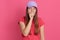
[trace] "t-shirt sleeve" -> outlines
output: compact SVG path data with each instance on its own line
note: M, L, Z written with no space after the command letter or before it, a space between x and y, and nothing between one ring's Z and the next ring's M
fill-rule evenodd
M38 20L39 24L40 27L45 24L43 20L41 19L43 18L39 18Z
M22 16L19 20L21 23L21 21L24 22L24 18Z

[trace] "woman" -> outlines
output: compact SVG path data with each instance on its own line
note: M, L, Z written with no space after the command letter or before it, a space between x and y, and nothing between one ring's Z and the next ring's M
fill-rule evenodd
M21 30L22 40L45 40L44 37L44 23L41 18L38 17L37 13L38 9L37 11L37 6L36 2L32 1L29 1L26 8L26 16L25 16L21 18L20 19L20 26Z

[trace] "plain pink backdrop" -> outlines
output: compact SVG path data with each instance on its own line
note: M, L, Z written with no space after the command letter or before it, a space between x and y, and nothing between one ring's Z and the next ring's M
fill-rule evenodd
M21 40L22 36L21 38L20 29L20 28L18 24L19 18L25 15L25 8L28 1L28 0L23 1L25 0L0 0L0 40ZM38 14L38 16L42 18L44 20L45 24L45 39L48 40L60 40L60 30L59 32L60 28L60 0L34 0L36 1L38 5L38 11L39 9Z

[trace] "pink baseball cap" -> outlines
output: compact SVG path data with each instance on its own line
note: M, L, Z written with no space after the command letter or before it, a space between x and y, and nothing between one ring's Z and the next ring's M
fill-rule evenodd
M32 6L37 7L37 3L34 1L30 1L27 3L27 7L34 7Z

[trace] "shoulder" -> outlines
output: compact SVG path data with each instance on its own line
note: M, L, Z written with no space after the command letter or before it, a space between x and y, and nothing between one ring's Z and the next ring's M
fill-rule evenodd
M21 17L20 17L19 21L24 21L25 17L25 16Z
M21 17L20 16L19 22L25 22L25 16Z
M24 25L25 21L25 16L21 17L19 19L19 24Z
M40 22L44 20L40 17L38 17L38 21Z
M38 22L40 27L41 26L45 24L42 18L40 17L38 17Z

